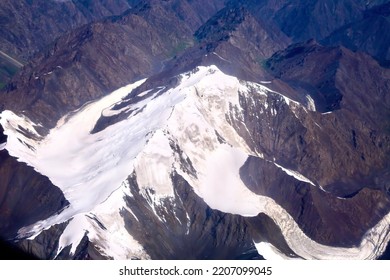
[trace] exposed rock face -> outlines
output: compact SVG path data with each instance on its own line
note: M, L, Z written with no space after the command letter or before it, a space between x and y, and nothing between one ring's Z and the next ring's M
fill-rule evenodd
M390 52L389 48L390 40L390 36L387 31L390 27L390 3L385 3L387 4L380 5L366 11L363 18L359 19L348 24L335 31L322 41L324 44L335 45L342 45L354 51L358 50L366 52L374 57L384 66L389 67L390 65Z
M17 242L18 247L39 259L55 259L58 246L58 242L59 238L63 232L67 224L65 222L64 224L56 225L47 230L45 230L38 236L32 240L25 239Z
M93 22L108 16L117 15L121 14L139 1L126 0L94 1L76 0L72 1L40 0L29 1L25 0L11 1L7 0L3 0L0 7L0 89L3 89L5 86L20 68L30 60L37 52L46 50L52 43L55 39L69 31L88 23Z
M114 0L106 1L85 1L81 0L69 1L57 1L53 0L45 1L35 1L19 0L17 1L3 0L0 10L0 16L2 19L0 23L0 47L1 51L26 60L38 51L42 50L57 37L72 29L104 17L114 15L120 14L130 8L130 3L139 1Z
M7 137L4 133L4 130L2 126L0 124L0 144L2 144L6 143Z
M48 50L36 56L31 63L20 72L7 87L7 93L3 94L2 98L7 107L15 111L26 110L28 115L48 127L53 127L59 119L67 113L78 108L87 102L100 97L132 81L149 76L162 68L165 60L193 44L191 27L174 12L174 4L156 1L151 6L147 1L140 3L123 15L111 18L101 22L83 26L56 40ZM216 0L215 9L219 6ZM196 1L191 5L195 6Z
M301 1L256 1L231 1L232 5L241 6L246 7L255 18L260 19L268 25L278 29L287 36L294 42L299 42L313 39L320 41L326 45L342 45L355 51L358 50L366 52L378 59L383 65L388 66L389 55L388 51L389 39L386 31L389 24L388 15L388 11L389 5L388 1L318 1L312 1L308 3Z
M213 43L223 41L229 41L233 46L242 51L252 55L256 55L258 57L252 57L253 60L267 58L275 52L284 48L288 45L289 39L277 29L272 26L267 25L262 21L260 19L256 20L245 7L227 6L210 19L208 22L195 32L195 36L200 42L209 43Z
M247 187L256 193L273 198L278 204L283 206L297 222L305 233L313 239L323 244L334 246L343 246L347 247L359 245L362 236L369 229L379 222L388 211L390 207L390 201L388 196L381 191L375 190L364 189L360 191L350 199L343 200L312 186L308 183L297 181L272 163L256 158L249 158L241 170L241 176Z
M266 161L254 158L248 160L241 170L241 174L248 187L257 193L272 197L290 213L298 223L309 220L319 222L318 226L300 226L307 234L322 243L349 246L360 242L361 226L356 218L360 221L368 219L364 224L370 227L378 221L386 212L389 205L388 187L382 187L387 176L389 153L389 138L385 131L389 121L381 117L389 113L388 98L382 90L388 87L388 71L380 67L371 59L363 54L355 55L344 49L328 49L311 42L307 44L295 45L269 59L267 65L274 74L288 83L299 88L300 92L307 92L315 101L315 108L324 112L337 109L332 117L313 112L302 118L300 113L290 111L280 98L267 99L267 103L275 110L275 114L260 114L265 108L258 99L247 100L242 98L244 113L243 121L249 127L250 135L244 127L241 132L249 144L265 154L267 160L278 162L283 166L299 172L334 195L354 198L344 201L313 188L307 183L287 183L280 169ZM376 85L381 84L379 92L375 85L368 82L374 75ZM370 98L366 99L366 92L371 92ZM328 99L337 97L338 103ZM269 193L260 186L269 187ZM339 216L335 225L335 219L333 215ZM372 213L364 212L370 208ZM318 217L308 218L311 214ZM345 69L357 69L349 72ZM279 201L285 196L285 202ZM340 229L340 223L346 226ZM241 131L239 123L236 127ZM278 185L281 193L277 193ZM288 185L293 187L288 191ZM353 229L357 224L359 228ZM329 105L324 108L324 103Z
M349 0L340 2L335 0L327 1L322 1L316 0L308 3L303 0L297 1L273 1L275 0L259 1L251 0L244 3L253 14L267 22L271 22L276 23L282 31L296 42L306 40L311 38L318 39L324 38L337 28L363 17L364 10L366 9L366 1L355 1ZM233 1L238 3L241 1Z
M267 153L274 156L285 149L289 150L286 154L281 154L281 158L288 164L295 161L294 167L298 166L307 170L303 174L316 173L316 179L322 187L338 183L342 185L355 184L355 180L360 181L365 185L377 186L374 178L386 170L389 154L389 138L386 131L389 124L388 118L382 118L389 113L388 87L389 71L381 67L371 58L362 54L354 54L343 48L327 49L309 41L308 45L296 45L290 48L285 52L275 54L267 63L270 70L278 77L312 97L315 107L319 112L332 111L331 114L310 113L303 119L298 120L292 117L279 116L272 128L281 127L277 135L283 134L296 135L295 142L281 143L273 149L267 147ZM254 132L258 137L262 146L269 141L271 134L265 134L264 127L258 133ZM253 110L246 115L256 114ZM290 122L295 119L295 123L292 127ZM290 123L283 125L283 120ZM277 110L283 112L283 107ZM369 77L376 77L374 81ZM319 135L313 137L312 133ZM370 92L369 98L366 92ZM302 152L302 156L296 155ZM318 154L316 158L312 156Z
M0 209L2 214L0 216L0 226L1 238L6 239L15 239L18 234L18 230L23 227L47 218L62 210L68 203L59 189L51 183L49 179L36 172L33 168L23 163L16 162L16 159L10 156L7 151L3 150L0 153L0 175L1 179L0 192Z
M174 198L168 198L162 202L162 205L154 210L148 201L151 197L141 195L134 175L129 178L130 185L135 186L132 190L132 197L126 196L125 200L131 212L123 211L126 228L144 247L149 256L153 259L221 259L260 258L254 248L249 228L243 217L224 213L213 210L198 196L194 192L191 186L179 174L173 174L172 180L174 184L175 194ZM153 196L153 190L150 190L150 195ZM137 219L142 216L142 220Z

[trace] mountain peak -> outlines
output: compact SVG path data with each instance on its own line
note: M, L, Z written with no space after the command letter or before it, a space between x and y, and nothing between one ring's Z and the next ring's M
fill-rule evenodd
M256 52L257 60L261 57L268 57L274 52L287 46L289 39L273 26L264 24L260 19L255 19L249 11L242 5L228 5L213 17L195 32L196 39L202 43L212 43L228 41L239 49L243 50L248 53L252 53Z
M198 41L212 41L227 40L230 36L238 27L244 20L250 18L250 13L243 7L241 6L237 8L235 7L227 7L221 10L204 25L199 29L194 34Z

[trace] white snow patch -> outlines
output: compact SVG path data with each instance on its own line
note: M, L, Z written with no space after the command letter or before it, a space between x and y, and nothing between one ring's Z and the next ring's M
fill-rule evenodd
M129 180L124 180L121 185L120 188L124 190L125 192L126 188L128 190L130 189L130 185L128 181ZM132 197L133 197L133 196L130 191L128 191L126 192L127 196Z
M316 122L313 123L318 127L321 128L321 126Z
M186 227L187 225L186 235L188 235L190 230L191 222L191 220L187 212L186 211L186 216L187 222Z
M14 156L18 158L21 157L24 161L28 163L36 158L35 153L36 146L37 141L26 136L21 132L20 127L27 131L35 138L39 139L40 137L35 128L37 125L26 117L24 116L18 116L11 111L5 109L0 115L0 123L4 130L4 134L8 136L7 141L5 148L9 151L10 155ZM29 164L33 166L35 165Z
M316 111L316 108L315 103L311 96L310 95L306 95L307 105L307 109L310 111Z
M128 259L132 257L136 257L142 259L148 259L150 258L139 243L132 237L126 229L124 220L121 214L122 210L130 212L138 221L137 217L126 204L123 204L123 196L130 196L130 188L123 187L114 192L105 202L97 206L93 211L93 213L98 220L107 228L103 230L95 224L95 230L91 232L90 237L93 243L97 245L104 254L115 259L122 260ZM126 187L126 184L121 185Z
M138 156L135 165L135 169L137 176L137 181L140 188L151 188L155 190L158 195L165 196L174 196L172 183L170 176L172 170L172 166L174 162L173 151L172 151L167 137L162 130L157 130L149 140L146 146ZM149 167L153 166L153 168Z
M103 110L101 115L104 117L108 117L115 116L119 114L128 110L130 108L125 107L118 110L113 110L112 107L115 105L111 106L111 107L112 108L107 108Z
M219 147L209 155L205 164L203 172L199 174L198 193L210 207L222 211L235 214L240 214L244 216L255 216L258 212L258 201L252 197L251 193L245 186L241 180L239 174L239 169L245 162L247 158L247 155L239 150L224 144Z
M150 93L153 89L149 89L151 90L147 90L138 94L137 96L140 97L142 97Z
M271 244L266 242L260 242L258 243L254 243L255 247L259 254L263 256L266 260L279 260L294 259L296 258L291 258L287 256L281 252L275 247Z
M273 162L276 166L284 171L284 172L300 181L309 183L314 186L316 185L310 180L301 174L299 172L295 171L285 168L284 167L280 165L275 162Z
M138 218L133 211L129 208L126 210L129 211L133 217L137 220L138 223L139 221L139 219Z
M86 216L82 214L78 214L71 219L69 223L60 237L59 241L57 253L55 257L57 257L60 252L67 246L71 245L70 254L74 255L76 251L78 245L87 231L89 231L91 227L88 220Z
M227 62L231 63L232 62L222 57L218 54L215 52L212 53L221 59Z

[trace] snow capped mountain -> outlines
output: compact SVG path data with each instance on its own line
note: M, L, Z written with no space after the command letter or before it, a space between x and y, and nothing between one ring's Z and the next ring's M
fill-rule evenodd
M314 1L309 5L301 1L273 1L175 0L67 1L4 1L0 11L5 20L0 21L0 106L0 246L5 241L35 258L46 259L329 259L376 259L389 257L390 191L390 71L388 67L388 38L383 35L389 14L387 1Z
M194 226L198 214L184 199L182 185L214 211L246 217L255 217L261 213L267 214L280 229L287 245L297 255L293 256L266 242L252 241L259 253L268 258L281 257L285 258L296 257L311 259L376 258L382 254L390 237L386 232L390 219L390 214L386 215L367 231L358 246L349 248L322 245L311 238L301 228L288 209L279 204L269 195L261 195L246 184L243 166L255 159L271 166L292 184L306 185L321 195L329 195L314 178L283 166L277 159L269 157L266 152L253 147L254 139L246 139L245 135L252 135L245 116L246 105L256 101L258 113L249 116L260 123L269 122L269 118L276 118L287 111L299 119L308 118L314 107L310 104L306 107L288 97L268 88L269 82L255 83L224 74L216 65L197 67L191 71L176 76L176 84L172 86L149 88L148 81L142 80L124 87L63 117L47 135L39 135L39 125L24 116L6 110L1 113L0 122L8 138L4 148L13 156L32 167L60 188L69 204L59 212L45 219L19 229L17 238L33 240L55 225L66 225L59 237L53 259L66 252L71 258L80 251L83 238L87 238L101 256L108 258L120 259L135 258L151 258L149 245L139 232L145 231L145 220L156 221L156 227L160 224L170 230L180 226L183 236L194 234L197 230ZM159 237L151 234L150 238L158 244ZM245 217L238 226L245 228ZM342 205L344 199L335 197ZM247 237L242 243L248 243Z

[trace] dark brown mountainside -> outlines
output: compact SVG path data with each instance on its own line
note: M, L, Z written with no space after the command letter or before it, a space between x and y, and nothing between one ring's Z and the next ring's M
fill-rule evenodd
M288 0L282 1L274 1L272 0L260 1L251 0L247 1L233 1L229 1L234 6L245 6L255 18L260 19L269 26L273 26L281 31L294 42L307 41L305 40L314 39L328 45L342 45L355 51L358 50L366 52L376 58L384 65L388 65L389 47L389 42L387 28L389 24L388 16L389 2L385 0L381 1L338 1L334 0L330 1L292 1Z
M34 54L47 48L56 38L73 29L85 24L101 19L106 16L117 15L122 13L138 2L129 0L92 1L80 0L59 1L53 0L0 0L0 89L2 89L5 85L21 66L29 61Z
M104 17L119 14L130 8L130 3L135 1L118 0L102 1L87 1L83 0L65 1L60 1L50 0L46 1L38 0L19 0L15 1L9 0L1 0L0 11L0 50L10 55L26 60L38 51L42 50L57 37L64 33L77 27Z
M274 22L284 33L295 41L300 41L312 38L317 39L323 38L328 35L334 30L363 16L363 12L366 8L366 1L352 1L354 0L340 1L335 0L327 1L316 0L307 2L306 0L293 1L289 0L279 1L270 0L262 1L249 0L244 2L238 1L231 1L245 6L257 17L261 18L266 22Z
M1 239L12 240L16 238L18 234L18 230L23 227L40 220L45 219L64 209L68 203L59 189L51 183L49 179L36 172L33 168L23 163L17 162L17 160L9 155L6 150L0 150L0 176L1 180L0 189L0 225Z
M386 3L386 4L378 6L366 11L363 18L346 25L332 33L329 37L325 38L322 42L328 45L342 45L354 51L361 50L373 56L382 64L388 68L390 65L390 36L388 31L390 28L390 3Z
M285 48L289 44L289 39L282 33L278 29L266 24L258 18L257 20L243 7L228 6L220 11L199 29L194 33L197 40L203 43L213 43L223 41L228 41L234 46L246 53L258 56L251 58L260 60L268 57L278 50Z
M77 109L82 105L126 84L149 75L163 68L164 62L179 52L193 44L192 31L190 26L176 14L171 4L157 2L153 5L142 2L123 15L81 27L57 40L49 50L36 56L13 80L7 87L7 92L3 95L5 107L18 111L27 110L42 122L53 128L58 119L68 112ZM189 9L193 6L187 5Z
M295 45L282 52L277 53L268 60L267 65L273 74L292 86L301 93L309 95L314 101L318 113L311 113L319 125L328 136L323 137L337 137L339 145L315 144L314 139L304 139L308 143L313 142L313 152L307 151L307 168L316 170L318 183L323 186L338 182L348 184L348 181L353 182L353 178L364 178L373 184L374 174L380 175L382 170L388 168L390 145L388 133L389 126L390 100L388 95L390 74L389 70L379 66L377 62L367 55L360 53L354 53L344 48L333 48L323 47L311 41L306 44ZM312 158L314 151L324 148L324 152L319 159ZM331 165L318 168L317 164L326 164L327 159ZM348 173L344 170L341 166L348 167ZM325 114L331 110L333 114ZM335 136L330 136L332 130ZM277 150L269 153L274 154Z

